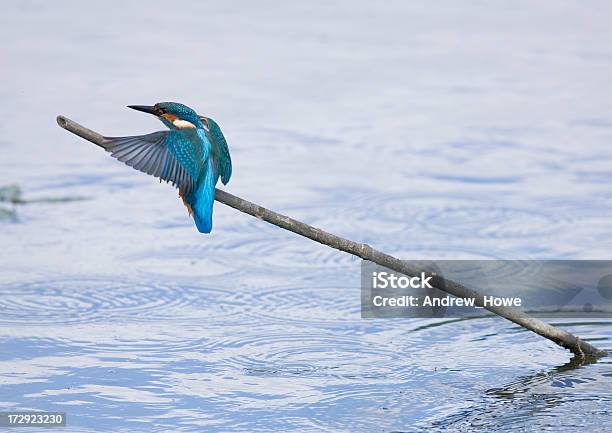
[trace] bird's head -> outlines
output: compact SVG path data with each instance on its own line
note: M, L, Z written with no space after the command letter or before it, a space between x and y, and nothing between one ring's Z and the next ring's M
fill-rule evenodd
M201 118L194 110L182 104L174 102L160 102L153 106L133 105L127 106L130 108L157 116L165 125L172 129L195 128L202 128L203 126Z

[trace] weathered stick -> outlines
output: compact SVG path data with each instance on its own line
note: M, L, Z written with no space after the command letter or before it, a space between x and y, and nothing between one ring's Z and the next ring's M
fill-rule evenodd
M414 267L397 258L377 250L364 243L359 243L340 237L242 199L220 189L216 189L215 200L235 209L320 243L361 258L409 276L419 275L422 270ZM560 345L583 358L587 356L604 356L606 353L568 332L559 329L538 319L530 317L524 313L507 307L485 306L484 301L484 295L453 281L438 275L425 272L427 276L431 276L431 284L441 290L460 298L474 298L476 305L484 308ZM57 116L57 122L61 127L97 145L101 145L103 136L63 116Z

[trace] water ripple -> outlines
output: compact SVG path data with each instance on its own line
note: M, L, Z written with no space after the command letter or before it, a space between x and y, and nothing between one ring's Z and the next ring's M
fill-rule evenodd
M22 284L3 286L0 300L0 323L28 325L51 324L70 324L102 321L112 319L128 319L132 321L153 321L177 315L188 321L190 317L230 317L244 312L245 303L235 291L203 287L168 284L158 281L109 281L102 279L69 279L65 280L38 281Z
M311 283L303 286L285 286L263 288L253 295L253 309L252 313L261 318L286 323L295 323L327 326L333 324L352 322L360 316L360 306L357 287L358 281L353 288L342 288L335 286L316 286Z

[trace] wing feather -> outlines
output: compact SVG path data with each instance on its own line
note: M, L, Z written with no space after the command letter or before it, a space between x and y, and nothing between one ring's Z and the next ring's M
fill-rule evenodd
M171 183L180 190L181 194L187 195L192 192L194 181L191 175L180 163L171 148L172 143L178 138L175 131L160 131L140 136L118 137L105 137L102 147L118 160L135 169L154 176Z
M212 142L213 151L213 155L217 172L220 176L223 184L225 185L229 182L232 172L232 164L228 146L224 136L219 126L213 119L201 116L199 117L208 128L208 132Z

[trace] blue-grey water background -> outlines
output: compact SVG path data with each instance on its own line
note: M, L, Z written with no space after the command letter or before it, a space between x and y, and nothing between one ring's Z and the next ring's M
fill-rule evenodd
M4 218L0 225L0 409L67 411L69 432L239 431L243 432L538 431L604 431L610 423L612 373L608 359L582 367L570 364L570 353L503 320L360 320L359 261L217 204L213 235L199 235L173 188L126 167L92 145L58 128L54 117L60 113L107 135L132 135L161 129L159 121L124 106L168 100L181 101L218 120L231 146L235 174L226 190L348 238L359 240L406 259L612 259L612 28L609 2L401 2L61 2L26 1L3 3L0 25L0 185L20 184L25 198L84 197L84 202L1 204ZM607 350L612 347L610 323L579 320L554 322Z

